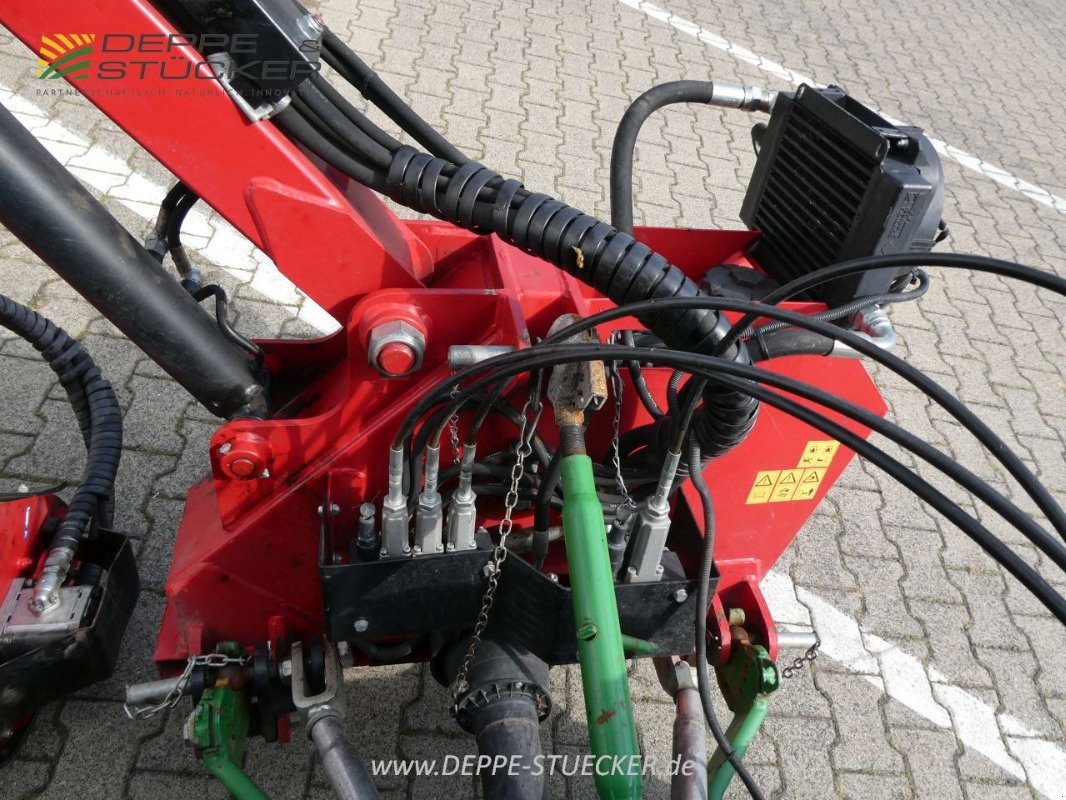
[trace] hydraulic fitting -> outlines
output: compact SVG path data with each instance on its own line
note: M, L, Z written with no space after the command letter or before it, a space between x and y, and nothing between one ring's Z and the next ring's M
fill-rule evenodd
M442 499L437 489L440 454L439 445L427 447L427 455L425 471L425 486L419 497L416 512L414 554L443 552L444 546L442 537L443 519Z
M410 322L402 319L396 319L376 325L370 332L368 344L368 353L369 363L383 375L387 377L402 377L417 371L421 366L425 350L426 342L424 332Z
M623 579L627 583L658 581L661 577L663 570L661 564L662 556L670 526L670 518L668 512L654 507L649 503L643 506L637 516L636 526L632 538L632 554Z
M634 527L632 538L632 555L622 580L627 583L656 581L661 578L663 571L661 560L670 526L669 507L669 494L680 462L681 452L668 451L664 460L656 490L639 511Z
M451 369L458 370L478 364L485 360L512 352L516 350L515 346L503 345L451 345L448 351L448 364Z
M403 556L410 553L407 502L403 490L403 478L404 456L402 449L393 447L390 451L389 472L389 491L383 504L382 515L382 542L381 557L386 558Z
M368 562L376 560L379 554L379 548L375 526L375 518L376 510L373 503L365 502L359 508L360 516L352 561Z
M476 495L472 488L472 467L475 456L475 447L467 443L463 450L457 488L453 494L449 507L447 521L447 551L460 551L476 549Z

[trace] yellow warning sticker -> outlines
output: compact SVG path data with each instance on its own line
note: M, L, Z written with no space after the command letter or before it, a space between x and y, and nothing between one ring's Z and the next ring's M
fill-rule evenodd
M778 479L780 474L780 470L758 471L745 504L759 504L768 502L771 494Z
M807 442L797 467L802 468L812 468L829 467L839 447L839 442L834 440L815 440Z
M745 504L762 504L767 503L809 500L814 498L827 472L826 468L811 468L807 469L779 470L761 471L757 472Z
M814 497L827 471L825 468L804 469L800 478L792 499L797 500L808 500Z
M784 502L792 500L803 474L803 470L795 469L797 470L782 470L778 480L770 496L769 502Z

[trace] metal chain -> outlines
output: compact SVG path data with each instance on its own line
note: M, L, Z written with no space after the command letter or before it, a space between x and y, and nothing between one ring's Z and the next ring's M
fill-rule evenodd
M448 424L450 436L450 442L453 459L453 463L457 465L460 463L462 452L460 442L458 424L459 420L458 407L455 412L449 419ZM459 385L456 383L451 392L451 398L453 399L459 394Z
M635 507L636 505L629 493L623 476L620 460L620 431L624 384L618 369L618 361L611 361L608 366L611 385L611 391L614 398L614 412L612 426L612 461L615 471L615 478L623 500L623 506Z
M798 672L803 669L806 664L812 664L816 661L821 644L821 640L817 632L814 630L815 640L813 645L802 655L794 659L792 663L781 670L781 674L783 678L788 679L792 677Z
M525 470L525 461L532 453L532 440L543 409L538 392L535 388L522 409L520 430L515 452L515 460L511 470L509 490L504 499L504 516L499 525L499 541L493 552L492 559L485 567L488 574L488 583L475 624L470 644L457 673L452 695L456 701L469 688L468 681L469 668L476 654L489 621L489 615L493 606L502 566L507 557L506 540L513 527L513 513L518 503L520 482Z
M128 718L132 720L143 720L154 716L164 710L176 706L183 697L194 668L198 666L217 668L231 664L243 666L250 662L250 657L246 656L237 658L215 653L188 657L186 666L174 686L159 703L140 706L124 703L123 708Z

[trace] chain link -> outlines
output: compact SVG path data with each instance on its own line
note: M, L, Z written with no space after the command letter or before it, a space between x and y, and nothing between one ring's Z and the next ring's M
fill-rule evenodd
M176 684L159 703L139 706L124 702L123 708L128 718L132 720L142 720L150 718L165 710L176 706L183 696L186 690L194 668L198 666L217 668L231 664L245 666L250 660L249 656L235 658L216 653L188 657L187 663Z
M458 465L461 459L462 451L460 444L459 431L458 425L459 421L458 407L455 412L449 419L448 424L451 448L454 464ZM459 394L459 385L456 383L451 392L451 398L454 399Z
M816 661L821 643L820 635L814 630L815 640L813 645L802 655L794 659L792 663L781 670L781 674L784 679L792 678L796 673L803 669L806 664L812 664Z
M612 394L614 398L614 412L612 424L612 462L615 472L615 479L623 499L622 505L635 508L636 504L629 494L623 475L620 460L620 431L624 385L618 367L618 361L608 362L608 368Z
M453 689L453 696L456 701L469 688L468 681L469 668L476 654L488 623L500 577L502 566L507 557L506 540L513 527L513 513L518 503L520 482L525 470L525 461L532 453L532 440L543 409L539 396L539 386L532 391L522 410L520 430L515 452L515 460L511 470L509 490L504 499L504 516L499 525L499 539L488 566L488 583L475 624L470 644L457 673Z

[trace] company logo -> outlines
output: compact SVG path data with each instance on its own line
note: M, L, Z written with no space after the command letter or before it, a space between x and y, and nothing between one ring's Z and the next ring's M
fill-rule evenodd
M43 79L55 79L63 77L73 80L80 80L89 77L94 44L96 34L58 34L42 35L39 50L39 69L36 77Z

